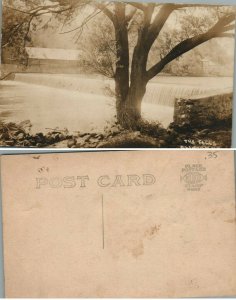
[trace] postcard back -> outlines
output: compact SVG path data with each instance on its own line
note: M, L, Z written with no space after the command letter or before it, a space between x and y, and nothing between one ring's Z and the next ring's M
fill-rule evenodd
M229 296L236 295L236 234L235 213L234 160L233 151L207 151L132 151L114 152L2 156L1 163L3 214L5 291L7 297L178 297Z

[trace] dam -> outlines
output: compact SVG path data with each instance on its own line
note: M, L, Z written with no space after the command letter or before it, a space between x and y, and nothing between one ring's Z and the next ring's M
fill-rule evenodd
M26 120L30 120L32 124L32 132L46 132L51 129L57 128L62 129L66 128L71 132L97 131L102 132L105 126L112 122L116 113L115 108L115 99L106 93L106 90L114 91L114 81L94 76L90 78L78 75L23 73L16 73L13 80L4 80L0 82L0 121L11 122L20 122ZM173 120L175 99L185 98L197 95L203 95L210 92L219 93L233 89L233 77L183 77L159 76L147 85L147 90L142 103L142 114L145 119L155 121L159 121L166 128Z

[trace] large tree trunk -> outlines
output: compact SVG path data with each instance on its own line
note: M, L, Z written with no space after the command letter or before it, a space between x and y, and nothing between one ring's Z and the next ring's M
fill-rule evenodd
M118 121L124 128L131 129L135 130L137 127L141 118L141 106L142 100L146 90L146 84L145 82L136 80L136 82L132 84L132 87L130 87L129 92L126 98L127 99L121 99L117 96L116 103L117 117Z
M139 127L141 119L141 103L146 91L146 87L147 83L150 79L146 70L149 51L157 36L159 31L160 31L173 8L168 5L158 13L161 15L158 22L152 25L150 25L155 6L153 4L149 5L145 11L144 16L143 24L139 29L137 43L134 49L131 68L130 79L129 78L129 54L128 37L127 24L125 16L125 5L120 3L116 5L116 19L115 28L117 47L117 57L115 81L116 85L116 105L118 122L125 128L136 130Z
M125 4L120 2L115 2L115 18L114 22L116 43L116 58L117 56L116 63L115 83L116 103L116 107L118 122L123 125L125 106L126 101L129 91L129 50L128 33L127 24L125 16Z
M144 73L142 69L140 64L141 58L132 64L131 79L130 83L129 90L125 98L121 99L117 98L117 114L118 122L125 128L136 130L141 119L141 107L142 101L146 91L146 87L147 81L144 77ZM116 84L119 85L119 83Z
M141 106L142 100L146 91L147 80L146 75L146 66L148 55L149 49L146 48L143 42L146 33L146 29L144 27L139 33L138 41L136 46L134 50L131 68L130 80L128 92L123 96L125 97L120 97L120 93L117 92L120 89L124 86L120 78L116 78L116 86L119 89L116 89L117 102L116 109L117 107L117 114L118 122L125 128L131 129L135 130L138 126L139 122L141 119Z
M124 85L120 77L116 77L117 114L118 120L123 127L135 130L140 125L141 115L141 106L142 100L146 91L146 87L147 83L150 79L146 70L148 57L149 52L155 40L159 34L167 19L173 9L173 5L166 4L159 12L151 25L151 22L155 6L156 5L151 4L143 9L144 17L142 26L139 27L137 43L134 49L131 68L130 80L127 93L127 86ZM120 44L119 36L120 35L116 35L116 39ZM126 89L126 93L120 93L120 90L124 91L124 86ZM119 26L121 32L124 29ZM123 73L122 78L126 78ZM120 75L120 71L118 68L118 72ZM122 47L118 48L122 50Z

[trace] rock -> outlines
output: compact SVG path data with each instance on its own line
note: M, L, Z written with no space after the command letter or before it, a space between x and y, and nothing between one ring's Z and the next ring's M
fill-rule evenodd
M91 148L91 144L89 143L85 143L84 145L79 148Z
M44 143L46 139L44 135L41 133L37 133L35 136L35 141L38 143Z
M36 146L36 142L32 137L28 140L31 146Z
M9 135L5 132L3 132L0 137L2 140L7 140L9 137Z
M60 141L60 133L56 133L58 134L55 134L55 141L58 142Z
M164 140L159 140L159 144L161 148L162 147L166 145L166 141Z
M32 125L30 121L31 120L25 120L27 121L23 121L18 124L18 126L22 128L25 132L26 133L30 133Z
M25 137L24 133L19 133L17 136L18 141L19 140L23 140Z
M96 148L98 143L93 143L88 146L85 148Z
M206 129L202 130L198 133L201 135L208 135L206 134L210 133L210 129Z
M82 133L78 134L79 137L83 137L89 134L87 133Z
M47 144L52 144L56 141L55 140L53 136L47 135L46 138Z
M15 142L12 140L8 141L5 141L5 144L8 146L14 146Z
M136 137L140 136L141 135L140 131L135 131L134 133L133 131L133 136Z
M101 140L105 137L102 135L103 134L97 136L98 141L99 140Z
M113 136L119 133L121 131L116 127L112 127L110 131Z
M74 139L70 139L69 141L68 139L67 146L69 148L71 148L77 144L77 141Z
M98 139L94 138L90 138L89 143L91 144L98 143Z
M125 130L121 125L117 125L118 130L121 131Z
M176 143L180 145L184 143L183 142L181 138L179 136L176 140Z
M24 147L30 147L31 145L31 144L28 140L24 140L23 143Z
M97 135L97 133L94 133L94 132L90 134L90 137L96 137Z
M84 139L79 137L79 138L76 139L76 144L81 145L83 145L85 143Z
M45 147L56 148L67 148L68 147L67 144L68 140L64 140L57 143L48 145Z
M64 139L65 137L61 132L59 135L60 141Z
M84 142L88 142L90 139L91 135L89 134L85 135L83 138Z
M111 130L110 132L107 132L105 136L105 138L108 138L112 136Z
M101 134L95 134L97 135L93 136L99 140L103 139L104 137L104 135L100 133Z
M97 148L102 148L102 147L104 144L104 142L100 142L97 144Z

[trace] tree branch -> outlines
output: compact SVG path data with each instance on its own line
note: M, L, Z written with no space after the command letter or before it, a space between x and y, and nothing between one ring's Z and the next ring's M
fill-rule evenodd
M155 17L152 23L149 27L147 34L146 41L147 39L147 46L150 48L159 35L168 18L175 8L175 5L171 4L163 4L158 13Z
M144 11L146 10L147 6L147 5L143 3L132 2L128 2L126 3L136 8L137 9Z
M217 37L221 37L234 38L235 36L235 34L231 33L222 33L216 36Z
M203 43L207 41L213 37L208 34L202 34L189 38L183 41L177 45L162 59L156 64L147 71L147 75L148 79L149 80L156 76L159 72L161 72L166 65L178 57L194 48Z
M89 21L99 14L100 12L101 14L101 10L99 10L97 11L92 13L80 24L82 25L80 25L75 28L68 30L69 31L60 32L60 34L65 34L76 31L76 30L80 29L88 23L89 23Z
M235 24L231 25L225 26L223 32L230 31L231 30L235 30Z
M178 44L162 59L156 64L147 71L147 76L148 80L152 79L154 77L160 72L161 72L166 65L178 57L185 53L213 38L220 37L229 37L229 34L224 33L224 28L226 28L228 24L232 23L233 20L235 20L235 14L231 14L227 15L218 20L218 22L210 29L205 33L194 36L183 41ZM230 33L230 37L232 36Z
M35 15L33 16L38 15L36 14L40 12L41 13L44 11L46 11L47 14L48 12L47 10L55 8L57 8L60 6L57 4L53 5L51 5L39 6L27 12L31 13L29 14L31 15Z
M108 9L106 5L100 2L96 2L95 4L94 2L94 6L99 9L114 23L115 21L115 15Z
M28 12L15 8L8 6L4 6L4 8L5 8L16 11L21 13L30 15L30 12Z
M137 8L133 8L126 16L126 22L130 22L131 20L134 16L138 9Z

